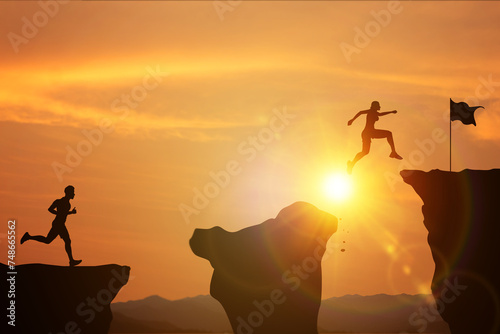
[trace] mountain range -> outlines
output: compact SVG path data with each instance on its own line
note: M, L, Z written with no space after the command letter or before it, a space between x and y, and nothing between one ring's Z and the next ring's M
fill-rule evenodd
M326 299L322 301L318 319L318 327L320 332L349 332L424 333L449 333L448 325L444 322L437 312L431 295L409 295L405 294L393 295L380 294L370 296L348 295ZM221 304L209 295L203 295L176 300L170 300L154 295L144 299L110 304L114 316L109 333L204 333L208 332L225 333L231 333L231 327Z

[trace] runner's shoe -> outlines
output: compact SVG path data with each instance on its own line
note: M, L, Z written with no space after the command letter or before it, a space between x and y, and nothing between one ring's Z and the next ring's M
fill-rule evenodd
M83 261L81 260L70 260L69 265L72 267L77 265L81 263Z
M394 159L402 160L403 158L398 154L394 151L390 154L391 159L392 158L396 158Z

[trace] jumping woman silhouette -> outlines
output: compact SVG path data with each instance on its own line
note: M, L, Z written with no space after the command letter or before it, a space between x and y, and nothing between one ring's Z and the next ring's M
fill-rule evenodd
M361 152L357 153L353 161L348 161L347 168L348 173L351 174L353 168L357 161L369 153L371 144L371 139L376 138L386 138L392 150L390 157L401 160L403 158L396 152L392 134L390 131L386 130L375 129L375 122L379 120L379 116L383 116L392 113L397 114L396 110L385 112L378 112L380 109L380 105L378 101L372 101L370 109L358 112L352 119L348 121L348 125L350 126L356 118L366 113L366 124L362 134L362 142L363 144Z

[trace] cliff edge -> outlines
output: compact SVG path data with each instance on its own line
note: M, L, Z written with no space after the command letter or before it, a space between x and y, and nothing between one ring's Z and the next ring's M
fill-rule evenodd
M3 296L2 309L8 315L2 322L3 329L1 333L38 334L103 334L108 333L112 317L110 304L120 290L128 281L130 271L129 267L112 264L92 267L66 267L38 264L29 264L16 266L13 270L2 263L0 267L4 275L0 285Z
M279 333L316 334L318 313L321 301L321 261L325 251L327 241L337 229L337 218L305 202L297 202L279 211L277 217L236 232L228 232L219 227L208 229L196 229L190 241L190 246L195 254L210 261L214 269L210 290L211 295L221 303L228 317L234 332L238 334L274 334Z
M451 172L436 170L428 172L413 170L404 170L400 173L405 182L411 185L424 202L422 209L424 217L424 224L428 231L428 241L435 264L435 270L431 286L436 302L437 310L448 324L452 334L496 334L500 332L500 169L486 171L478 170L464 170L460 172Z

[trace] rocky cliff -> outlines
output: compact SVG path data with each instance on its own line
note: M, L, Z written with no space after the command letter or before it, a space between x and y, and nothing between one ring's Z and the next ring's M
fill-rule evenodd
M2 299L2 309L8 316L2 320L2 333L37 334L104 334L108 332L112 318L110 304L119 291L128 282L130 267L115 265L107 265L92 267L64 267L39 264L29 264L16 266L14 270L1 263L3 278L1 283Z
M429 172L405 170L400 173L404 181L411 185L424 202L422 209L425 226L429 232L428 241L435 264L435 270L431 287L436 301L437 311L448 324L453 334L496 334L500 332L500 169L486 171L474 170L464 170L460 172L450 172L435 170Z
M277 217L236 232L228 232L219 227L195 230L190 242L191 248L195 254L210 261L214 270L210 289L211 295L221 303L236 334L292 333L317 334L317 320L321 299L321 261L325 251L327 241L337 228L337 218L305 202L297 202L281 210Z

